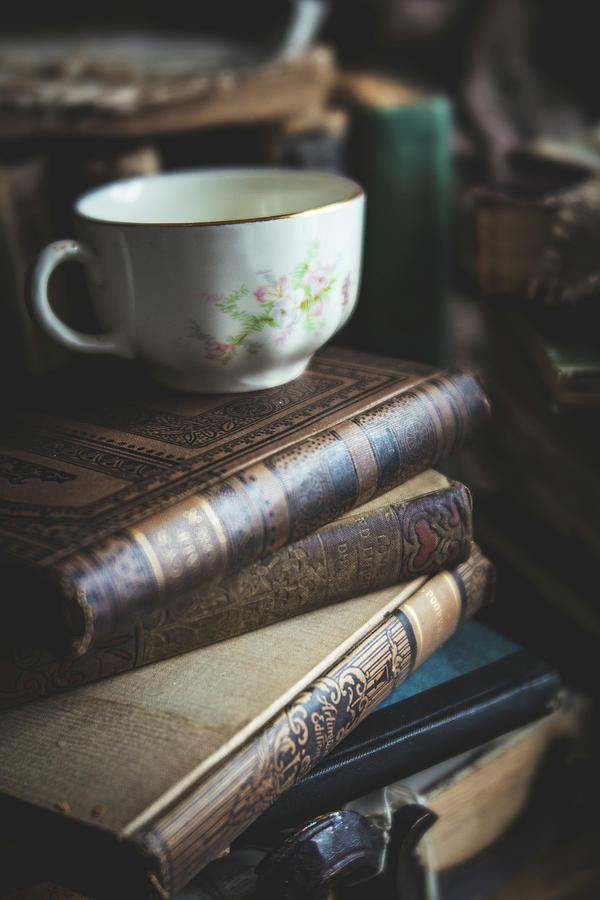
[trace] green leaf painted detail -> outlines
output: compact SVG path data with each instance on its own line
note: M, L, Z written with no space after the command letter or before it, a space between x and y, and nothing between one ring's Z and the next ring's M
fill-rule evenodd
M244 284L224 297L211 296L216 306L238 326L223 342L204 335L205 357L225 365L239 352L242 345L246 346L248 353L260 351L260 342L248 341L251 336L258 335L267 327L280 330L280 336L275 340L282 343L296 329L302 327L308 331L315 331L323 323L324 305L330 298L339 281L334 265L325 263L318 257L319 241L315 240L309 246L304 260L296 265L289 274L285 274L277 279L266 274L266 280L251 292L258 307L256 313L240 307L240 302L251 293L249 288ZM189 337L201 338L201 331L197 323L192 322ZM347 274L342 291L346 291L349 277ZM342 293L342 306L346 304L346 293Z

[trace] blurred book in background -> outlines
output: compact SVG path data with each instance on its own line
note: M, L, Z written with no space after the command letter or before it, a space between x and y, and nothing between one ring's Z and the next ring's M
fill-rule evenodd
M452 182L452 105L444 96L423 93L400 81L366 72L342 72L336 92L351 112L348 157L350 170L364 186L367 194L364 269L359 305L342 338L351 346L442 365L447 360L448 324L449 225Z
M596 246L600 228L600 190L596 171L571 158L552 158L529 147L512 154L510 176L501 184L484 184L475 190L472 209L475 252L471 261L478 278L479 296L469 307L482 326L481 358L492 403L492 418L474 453L467 452L454 475L469 478L474 490L476 533L497 562L505 586L505 603L495 609L495 623L553 660L570 681L597 696L597 680L594 667L600 630L600 613L595 586L600 555L598 453L600 449L598 424L600 363L596 324L600 291Z

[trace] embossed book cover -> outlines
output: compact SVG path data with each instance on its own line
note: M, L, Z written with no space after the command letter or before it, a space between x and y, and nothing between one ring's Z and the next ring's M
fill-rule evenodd
M12 859L26 858L31 845L46 878L96 898L167 898L184 886L203 866L218 855L282 794L324 757L483 604L492 598L493 568L475 546L468 560L455 568L331 606L64 694L5 710L0 716L0 742L4 764L0 768L0 847L12 849Z
M5 433L0 448L0 540L7 596L21 599L6 604L7 633L16 634L20 626L28 638L46 639L56 631L81 654L98 638L120 633L139 617L235 572L439 462L461 445L486 416L489 403L477 379L469 372L449 371L329 347L318 353L304 375L282 387L241 395L188 395L116 382L95 392L75 383L52 388L29 407L5 416Z
M283 547L237 573L225 577L213 589L202 588L142 617L134 626L97 643L83 655L61 654L30 646L10 644L0 650L0 709L58 692L222 640L316 608L436 572L464 561L470 553L472 534L472 498L466 486L430 469L397 487L343 515L301 539Z

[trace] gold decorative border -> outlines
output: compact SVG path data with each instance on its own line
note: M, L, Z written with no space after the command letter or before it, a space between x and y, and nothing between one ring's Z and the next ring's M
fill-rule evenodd
M209 227L272 221L299 217L333 210L353 201L365 195L364 189L355 181L347 176L335 175L335 178L347 181L349 186L354 185L355 191L343 199L306 209L269 216L261 216L227 220L179 222L134 222L97 218L84 214L77 209L78 203L93 194L109 187L109 185L103 185L85 193L75 201L74 210L74 219L97 225L120 226L129 228L166 227ZM302 174L302 170L283 170L279 169L271 170L266 167L265 172L274 171L278 172L288 171L294 174ZM180 174L186 174L186 170L179 172L172 172L158 173L156 177ZM145 176L138 176L133 179L125 179L124 181L143 179ZM251 169L250 172L262 172L262 169ZM239 172L242 170L230 170ZM326 175L331 173L319 173ZM152 178L156 176L146 176Z

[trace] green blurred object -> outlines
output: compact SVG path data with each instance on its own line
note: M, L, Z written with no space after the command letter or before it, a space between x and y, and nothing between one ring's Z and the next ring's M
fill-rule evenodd
M363 279L358 306L344 338L345 343L357 348L434 364L446 364L448 353L448 321L449 219L452 179L452 109L450 101L440 96L415 96L399 90L397 98L389 89L382 97L359 97L353 112L350 157L351 169L367 191L367 209Z

